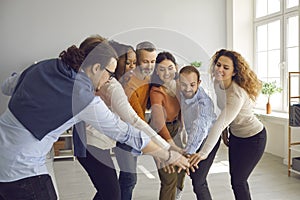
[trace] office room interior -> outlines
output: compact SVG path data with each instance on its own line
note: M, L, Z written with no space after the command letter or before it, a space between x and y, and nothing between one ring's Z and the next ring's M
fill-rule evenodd
M271 114L266 114L266 96L260 95L254 110L255 114L267 129L267 143L263 157L260 161L249 179L253 199L300 199L300 170L294 169L292 165L293 158L300 157L300 150L293 142L300 142L300 125L290 126L290 113L292 101L299 104L299 100L291 99L290 90L299 97L300 89L300 79L296 77L295 84L289 84L289 72L300 72L299 62L300 58L299 46L300 42L299 29L299 0L177 0L154 0L150 1L140 0L90 0L86 1L68 0L59 1L31 0L22 1L14 0L0 0L0 25L1 29L0 46L1 52L0 56L1 66L0 79L1 83L14 72L21 72L26 68L35 63L48 58L56 58L61 52L73 44L77 46L88 36L98 34L110 40L114 40L135 47L140 41L150 41L154 43L159 51L169 51L173 53L178 61L179 68L194 61L201 61L202 65L200 69L209 80L208 71L212 55L217 51L224 48L236 51L243 55L253 70L262 81L275 81L282 90L271 97L272 110ZM56 158L52 151L50 166L59 198L63 200L74 199L92 199L95 191L86 173L74 157ZM213 199L235 199L231 189L228 162L227 147L222 143L208 177L209 185ZM153 160L146 156L144 161L140 160L139 163L151 176L139 167L138 180L132 199L158 199L159 189L159 179L156 171L148 169L149 165L154 166ZM184 191L182 199L196 199L192 187L190 178L186 178ZM5 113L10 97L0 93L0 114ZM72 138L67 145L72 150ZM264 42L268 45L264 50L262 46Z

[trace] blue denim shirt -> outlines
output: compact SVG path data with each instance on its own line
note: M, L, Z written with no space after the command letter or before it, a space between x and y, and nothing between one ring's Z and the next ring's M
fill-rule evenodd
M181 103L181 110L183 117L184 123L188 138L187 143L185 150L187 154L192 154L197 152L201 145L203 141L207 136L209 131L217 116L214 111L214 106L213 102L203 89L203 88L199 87L195 95L191 99L187 99L180 93Z

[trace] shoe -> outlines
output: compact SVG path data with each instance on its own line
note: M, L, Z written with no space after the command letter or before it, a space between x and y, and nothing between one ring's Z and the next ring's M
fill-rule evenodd
M176 191L176 193L175 200L181 200L183 192L183 191L177 188Z

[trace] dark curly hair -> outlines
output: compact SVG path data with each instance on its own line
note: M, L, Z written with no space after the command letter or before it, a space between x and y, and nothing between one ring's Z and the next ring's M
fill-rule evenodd
M78 48L74 45L73 45L66 50L60 53L59 57L60 57L62 61L77 72L79 72L78 71L80 67L85 68L92 65L96 63L100 63L101 67L102 68L106 67L109 63L111 61L111 57L112 58L118 59L116 53L112 47L111 47L106 39L98 35L94 35L96 36L91 36L87 38L81 43L79 48Z

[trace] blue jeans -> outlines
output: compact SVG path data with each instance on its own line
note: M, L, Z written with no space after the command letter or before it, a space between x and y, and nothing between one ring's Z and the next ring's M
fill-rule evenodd
M128 145L117 142L117 144L114 150L118 164L120 168L119 182L121 191L121 200L131 200L132 196L133 190L137 182L137 176L136 172L137 164L137 157L133 156L131 153L132 147L128 146Z
M218 149L220 145L220 138L213 149L205 160L201 161L198 165L198 169L195 170L195 172L190 172L190 176L192 180L193 190L196 195L197 199L198 200L210 200L212 199L207 182L207 176L214 159ZM205 141L201 144L203 145L205 142ZM200 150L202 146L198 149Z
M40 175L26 178L11 182L0 182L0 200L52 200L56 200L57 198L56 194L51 178L48 174L44 174L46 175Z
M244 138L240 138L235 136L231 134L229 140L229 160L231 180L232 189L233 189L236 200L250 200L251 198L250 192L248 184L248 178L255 167L261 158L264 152L267 137L265 128L260 132L252 137Z

